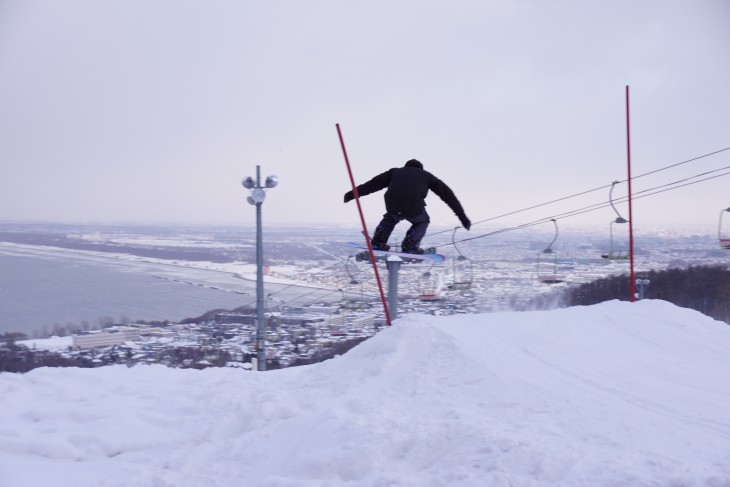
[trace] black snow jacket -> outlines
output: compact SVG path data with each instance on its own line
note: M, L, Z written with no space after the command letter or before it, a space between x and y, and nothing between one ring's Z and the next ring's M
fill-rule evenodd
M416 216L424 210L426 205L425 199L430 189L448 205L467 229L470 224L460 203L451 189L442 181L432 174L424 170L422 165L419 161L412 159L406 163L404 167L393 168L356 187L359 196L364 196L386 188L385 199L387 213L399 214L407 218ZM353 191L345 193L345 202L354 199Z

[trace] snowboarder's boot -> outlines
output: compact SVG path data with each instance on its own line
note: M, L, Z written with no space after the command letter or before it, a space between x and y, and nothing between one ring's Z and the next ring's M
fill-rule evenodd
M375 231L371 240L372 249L377 250L386 251L390 250L390 245L388 245L386 236L384 236L382 230L380 226L378 226Z
M403 253L419 254L436 253L436 248L432 247L425 249L420 248L420 242L414 242L412 238L412 231L408 230L401 244L401 248Z

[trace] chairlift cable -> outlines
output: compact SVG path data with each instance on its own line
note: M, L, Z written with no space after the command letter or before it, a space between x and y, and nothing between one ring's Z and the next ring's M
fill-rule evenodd
M562 201L594 192L610 187L612 185L605 185L599 187L577 193L549 201L499 215L472 223L472 226L523 212ZM676 163L645 173L631 177L633 180L695 161L721 153L730 150L730 146L722 149L705 154L683 161ZM444 230L427 235L433 236L448 232L449 230ZM619 183L628 182L625 180L619 181Z
M610 185L604 185L596 188L556 199L543 203L535 205L518 210L513 211L492 217L472 223L472 226L494 220L520 213L558 202L587 194L610 187ZM433 236L448 232L449 230L444 230L427 235L429 236Z
M611 198L608 203L598 203L581 208L548 217L542 218L526 223L505 228L484 234L455 241L455 230L459 228L437 232L428 236L434 236L448 231L452 231L452 242L443 244L442 246L453 245L461 257L464 255L457 244L503 233L518 230L545 223L547 221L563 219L612 206L615 201ZM695 181L690 180L728 169L730 165L722 168L712 170L669 183L640 191L635 194L634 199L638 199L725 176L730 174L730 171ZM627 182L623 180L607 185L584 191L518 210L513 211L475 222L474 224L483 223L580 196L611 187L618 183ZM653 174L730 150L730 147L722 149L632 177L632 180ZM294 302L318 291L325 291L329 289L317 287L312 291L308 292L281 303L281 305ZM303 280L286 285L266 297L271 297L293 287L300 287L304 285ZM330 253L311 245L309 245L314 248L344 261L348 260ZM622 203L628 200L626 196L615 199L616 203ZM342 263L339 262L324 269L326 271ZM243 306L251 306L255 301ZM336 290L324 296L340 291ZM363 295L370 295L370 293L363 293Z
M611 206L608 202L595 204L579 209L548 217L542 218L523 224L498 230L481 235L476 236L463 239L450 244L447 243L442 245L452 245L482 238L529 227L541 224L553 218L558 219L562 219L586 213ZM723 176L730 175L730 171L695 181L685 182L701 175L699 175L641 191L635 194L634 199L638 199L662 193L683 187L692 185L718 178ZM628 197L622 197L615 201L619 203L627 201ZM677 184L683 182L685 184ZM710 172L716 172L716 170Z
M632 177L633 180L662 171L704 158L721 153L722 152L730 150L730 146L713 152L689 159L684 161L660 168L637 176Z

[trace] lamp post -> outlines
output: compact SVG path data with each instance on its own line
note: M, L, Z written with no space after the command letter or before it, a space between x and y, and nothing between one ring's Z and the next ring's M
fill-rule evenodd
M257 299L257 322L256 343L258 370L262 371L266 370L266 360L265 343L266 325L264 315L263 259L262 226L261 211L261 207L265 199L265 195L264 188L273 188L278 185L278 178L275 176L268 176L265 182L265 186L261 186L260 170L260 166L256 165L256 177L255 181L251 176L247 177L242 180L242 184L244 188L251 190L251 195L247 197L248 203L256 206L257 233L256 255L257 259L257 287L256 291Z
M640 300L643 300L645 296L646 291L650 283L650 279L636 279L635 282L637 289L638 287L638 291L636 294L636 298Z

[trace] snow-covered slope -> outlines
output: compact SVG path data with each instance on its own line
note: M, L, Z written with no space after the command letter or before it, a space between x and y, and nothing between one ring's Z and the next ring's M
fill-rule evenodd
M14 486L297 486L730 486L730 326L662 301L616 302L551 311L434 317L410 314L340 358L310 366L256 374L235 369L179 370L160 366L114 367L95 369L38 369L24 375L0 374L0 486Z

